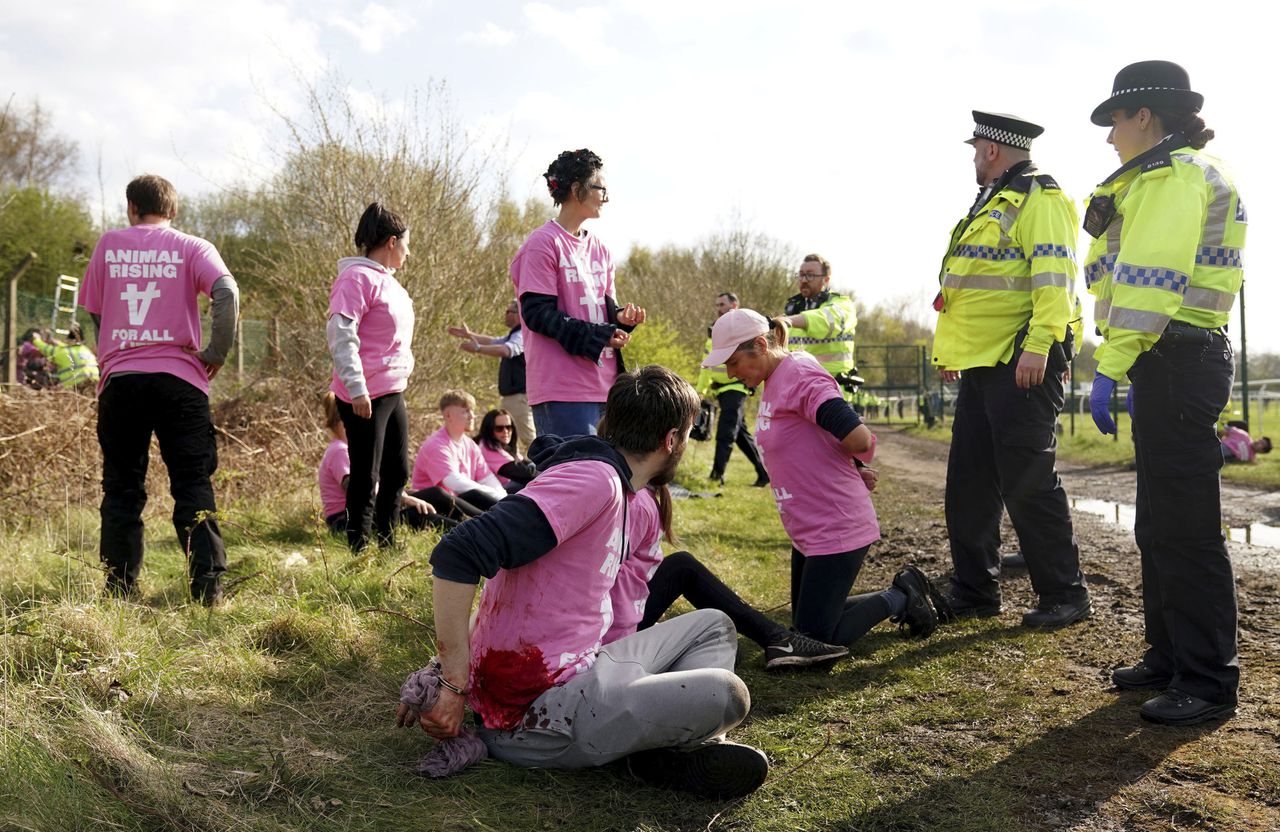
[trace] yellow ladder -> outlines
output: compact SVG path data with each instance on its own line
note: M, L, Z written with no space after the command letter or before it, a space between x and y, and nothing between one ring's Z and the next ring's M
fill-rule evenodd
M57 283L50 328L53 333L64 336L69 335L71 324L75 323L77 310L80 281L78 277L66 275L60 275ZM59 320L62 315L67 315L66 325L59 327Z

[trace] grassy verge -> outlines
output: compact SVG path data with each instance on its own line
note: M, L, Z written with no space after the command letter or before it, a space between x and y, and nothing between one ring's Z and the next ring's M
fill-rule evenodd
M99 600L95 511L77 504L0 528L0 709L0 829L260 830L926 829L1169 828L1259 829L1280 821L1274 726L1280 706L1267 705L1237 732L1143 730L1133 712L1140 698L1105 692L1102 676L1137 649L1135 631L1096 620L1063 636L1023 631L1009 617L956 625L921 643L903 641L888 624L876 629L831 674L765 675L758 647L743 640L738 668L753 693L753 715L734 738L765 748L775 769L764 789L744 801L723 806L640 788L615 766L587 772L521 770L491 760L445 782L416 779L404 769L431 746L424 734L391 727L399 682L432 653L431 592L426 566L432 535L407 536L402 549L354 559L313 520L308 488L300 495L231 507L226 528L235 585L225 606L213 612L189 604L161 504L151 507L143 600L137 604ZM748 488L753 476L736 453L723 498L682 501L677 509L683 542L759 608L777 608L787 599L788 548L767 490ZM885 535L859 580L859 589L878 589L908 559L939 570L945 551L939 500L886 477L878 498ZM1274 703L1275 661L1265 675L1254 658L1251 695ZM687 473L709 469L711 446L703 443L688 454Z

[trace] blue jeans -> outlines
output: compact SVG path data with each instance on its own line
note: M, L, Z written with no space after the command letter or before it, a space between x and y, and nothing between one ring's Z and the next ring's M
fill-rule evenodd
M603 414L604 402L543 402L532 407L536 431L539 436L554 435L565 437L597 434L596 427Z

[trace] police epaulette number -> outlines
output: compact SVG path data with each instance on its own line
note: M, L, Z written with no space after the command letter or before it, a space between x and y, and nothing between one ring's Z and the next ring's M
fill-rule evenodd
M1039 184L1042 189L1060 190L1060 187L1056 181L1052 176L1045 174L1035 175L1035 181Z
M1143 165L1142 172L1150 172L1158 169L1171 167L1171 156L1167 154L1160 154Z

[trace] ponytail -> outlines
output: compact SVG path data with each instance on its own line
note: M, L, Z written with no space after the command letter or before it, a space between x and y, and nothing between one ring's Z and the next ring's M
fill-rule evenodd
M376 200L368 206L360 218L354 237L354 242L364 255L384 245L391 237L401 237L409 230L407 225L399 215Z
M1215 131L1207 127L1205 122L1196 111L1171 111L1149 108L1155 118L1159 120L1161 126L1165 133L1174 133L1182 135L1190 146L1198 150L1204 148L1207 143L1215 137Z

